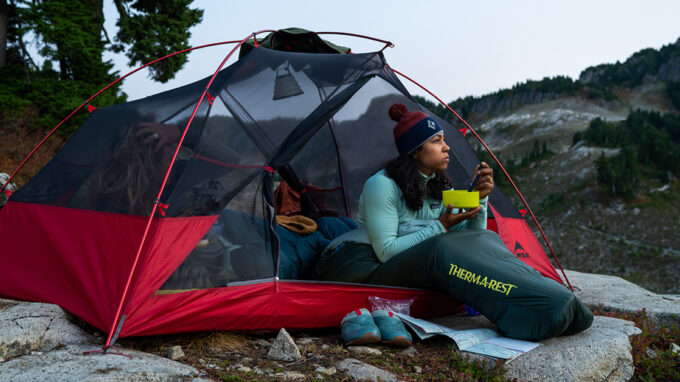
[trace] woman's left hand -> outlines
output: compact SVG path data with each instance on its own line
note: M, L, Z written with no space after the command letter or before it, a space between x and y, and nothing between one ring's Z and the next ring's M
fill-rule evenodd
M490 194L494 187L493 171L486 162L480 162L482 163L475 168L475 177L478 173L480 176L478 182L474 189L475 190L479 191L479 198L482 199Z

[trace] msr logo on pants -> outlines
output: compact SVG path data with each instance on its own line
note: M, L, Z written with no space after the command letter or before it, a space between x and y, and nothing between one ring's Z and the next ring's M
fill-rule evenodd
M515 248L513 252L516 256L518 258L529 258L530 256L528 252L521 246L519 242L516 241L516 243Z

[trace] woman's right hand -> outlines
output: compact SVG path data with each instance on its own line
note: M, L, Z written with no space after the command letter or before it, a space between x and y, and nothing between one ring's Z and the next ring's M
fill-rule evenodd
M472 218L479 212L481 207L476 208L468 211L456 213L456 214L452 213L453 207L450 203L446 210L438 219L442 225L447 230L456 225L464 221Z

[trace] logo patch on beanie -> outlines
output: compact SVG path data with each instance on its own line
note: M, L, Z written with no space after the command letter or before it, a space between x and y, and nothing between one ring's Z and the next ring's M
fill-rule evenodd
M436 130L437 127L435 121L433 120L428 120L427 123L428 127L434 130Z

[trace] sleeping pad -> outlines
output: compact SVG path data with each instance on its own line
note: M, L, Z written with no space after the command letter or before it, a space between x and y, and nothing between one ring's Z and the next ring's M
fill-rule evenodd
M323 280L357 282L384 285L431 289L442 289L456 299L471 306L497 325L501 334L511 338L526 340L541 340L561 335L575 334L588 328L592 324L593 316L589 309L563 285L542 275L518 259L510 252L497 234L487 230L464 230L443 234L426 240L400 253L384 263L379 262L370 244L348 242L321 257L316 266L316 276Z

